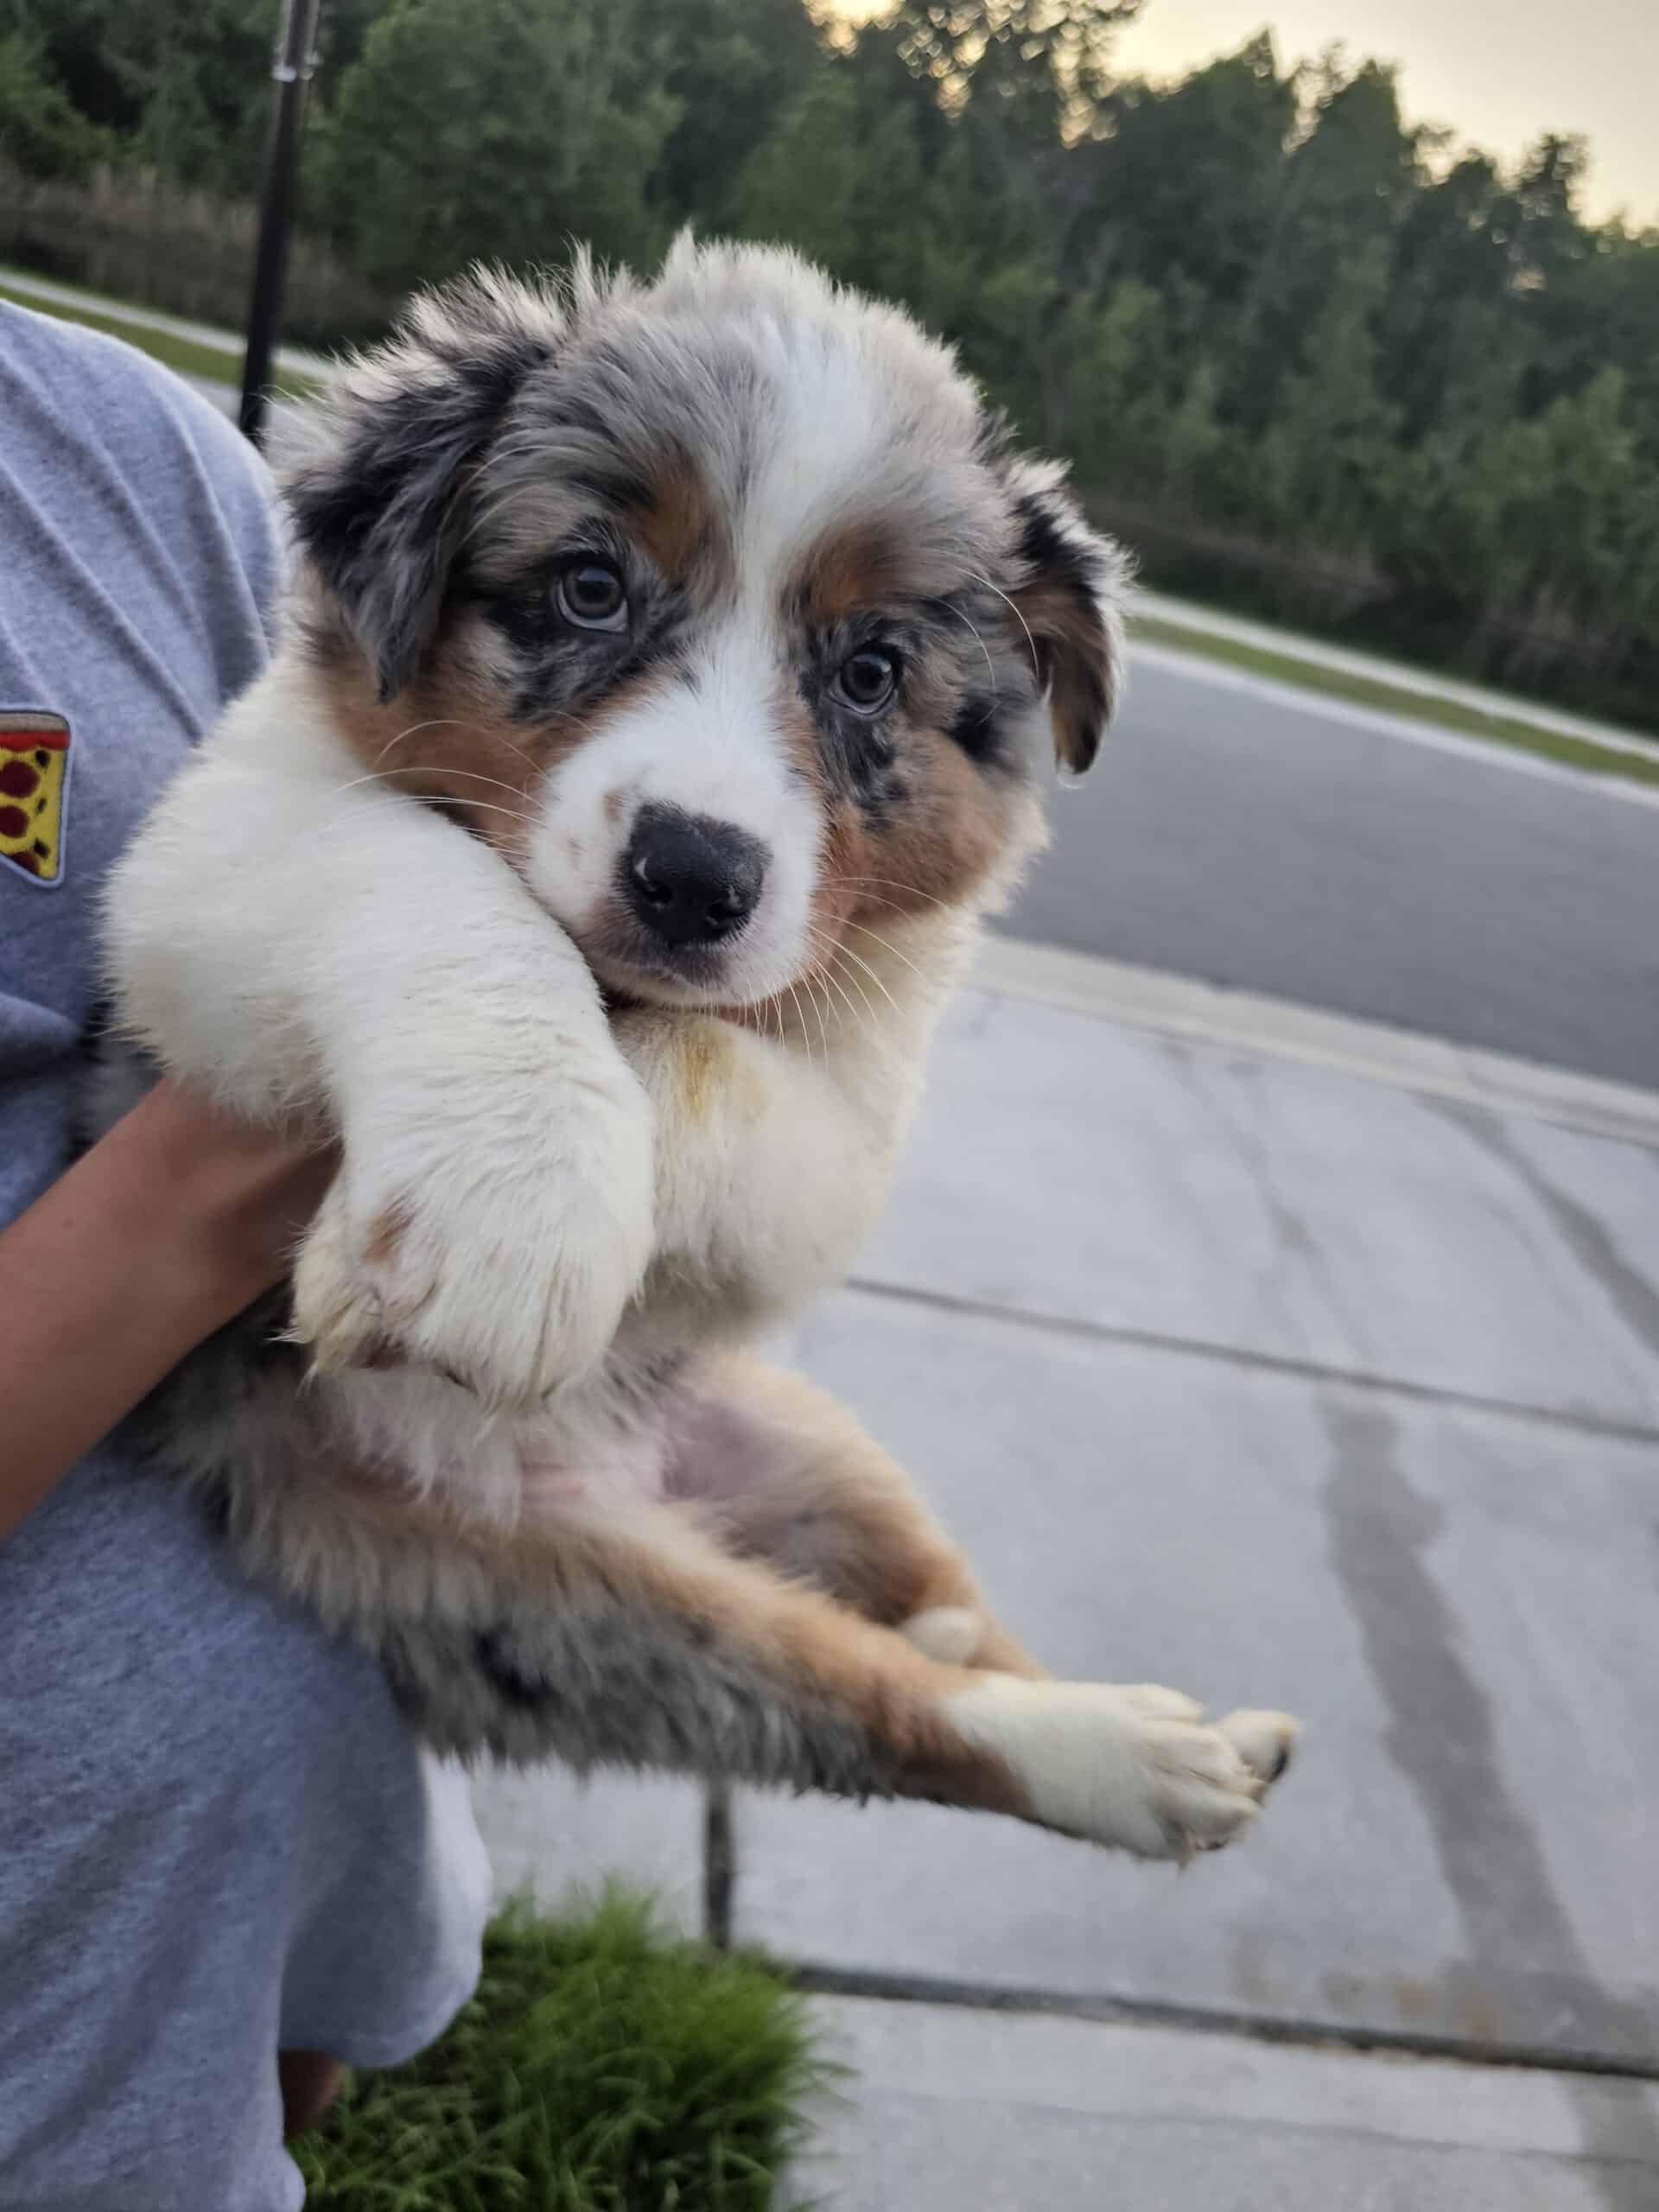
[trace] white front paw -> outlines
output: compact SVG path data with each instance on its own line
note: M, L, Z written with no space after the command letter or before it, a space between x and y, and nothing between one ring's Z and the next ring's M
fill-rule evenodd
M1297 1732L1294 1722L1282 1713L1239 1713L1209 1725L1199 1705L1179 1693L1152 1686L1121 1687L1032 1681L994 1675L948 1700L950 1719L967 1740L998 1757L1007 1766L1039 1824L1149 1858L1186 1861L1194 1853L1225 1845L1254 1821L1267 1789L1287 1765Z
M493 1410L531 1409L602 1358L642 1278L652 1246L652 1169L649 1123L641 1096L594 1119L577 1104L563 1116L557 1090L504 1142L499 1105L438 1152L429 1131L406 1147L392 1146L359 1160L348 1129L345 1166L302 1249L295 1276L295 1337L311 1346L318 1370L397 1364L436 1370L467 1385Z

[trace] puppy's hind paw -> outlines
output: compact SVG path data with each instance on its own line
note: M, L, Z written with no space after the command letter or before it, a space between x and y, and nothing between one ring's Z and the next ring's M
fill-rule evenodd
M1017 1809L1040 1825L1152 1859L1186 1861L1198 1853L1220 1848L1253 1823L1270 1783L1287 1762L1295 1725L1281 1714L1240 1713L1218 1724L1206 1724L1198 1704L1179 1693L1153 1686L1122 1687L1030 1681L988 1674L984 1680L947 1700L950 1719L968 1740L1001 1760L1013 1779Z
M978 1608L965 1605L938 1605L912 1615L899 1625L899 1634L926 1656L944 1664L970 1666L986 1636L987 1618Z
M1284 1713L1268 1710L1241 1709L1228 1714L1215 1724L1217 1732L1228 1738L1244 1762L1267 1786L1280 1779L1290 1764L1300 1732L1296 1720Z

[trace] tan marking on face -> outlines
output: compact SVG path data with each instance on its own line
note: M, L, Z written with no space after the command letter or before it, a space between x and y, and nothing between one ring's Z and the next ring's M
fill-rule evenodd
M547 772L594 736L620 713L636 706L664 680L649 671L618 684L582 716L563 715L537 724L513 718L498 677L468 659L463 643L451 639L440 645L430 671L388 705L377 702L373 675L359 655L318 669L338 731L368 774L414 798L442 806L517 867L523 866L538 810L538 788ZM623 795L609 793L603 803L607 820L617 820Z
M691 457L681 453L658 463L648 479L647 497L627 513L630 534L666 579L683 587L696 581L706 587L728 580L734 566L726 520L704 472Z
M791 767L828 811L829 796L826 770L813 717L792 681L785 677L779 678L770 703L772 717Z
M883 935L889 923L939 907L990 904L1043 842L1042 816L1035 794L1016 785L1004 785L982 775L941 729L913 729L907 742L905 772L911 796L886 817L873 819L831 789L813 717L792 686L785 685L772 702L774 717L790 761L817 801L824 829L809 919L808 974L823 970L840 948L868 955L868 937ZM785 992L752 1012L758 1028L798 1029L804 1021Z
M944 733L930 730L912 734L906 772L911 796L889 813L872 818L848 802L836 807L830 819L819 925L836 936L857 924L880 930L884 918L976 903L1006 874L1012 874L1035 847L1040 820L1034 798L1018 786L1003 786L982 774Z
M810 622L828 625L876 606L903 581L899 549L892 531L884 524L868 518L838 525L823 534L809 551L790 583L785 603L799 606Z
M499 686L482 670L468 667L461 656L441 649L431 671L387 705L378 702L372 675L359 657L319 671L336 728L369 775L384 779L389 787L450 810L473 832L517 863L523 856L535 808L534 791L544 771L580 743L585 731L574 722L556 731L513 722Z

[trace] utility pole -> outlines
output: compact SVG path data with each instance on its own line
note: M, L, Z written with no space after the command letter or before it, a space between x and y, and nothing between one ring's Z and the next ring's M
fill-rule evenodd
M280 315L297 178L299 138L306 88L315 65L314 49L320 0L284 0L281 39L272 73L275 90L250 306L238 420L243 433L257 444L264 427L272 355Z

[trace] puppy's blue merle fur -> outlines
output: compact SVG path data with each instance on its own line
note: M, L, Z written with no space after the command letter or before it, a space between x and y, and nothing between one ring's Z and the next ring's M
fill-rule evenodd
M250 1115L304 1112L338 1128L345 1163L286 1288L200 1350L155 1409L160 1457L207 1494L244 1562L377 1652L413 1722L445 1749L650 1765L802 1788L940 1798L1165 1857L1225 1840L1249 1820L1289 1742L1288 1723L1254 1714L1210 1726L1174 1692L1054 1684L987 1611L971 1571L893 1465L840 1408L747 1349L844 1271L880 1207L937 1014L970 954L975 931L1040 841L1045 760L1087 769L1115 698L1126 563L1084 519L1054 467L1021 456L945 348L785 254L682 243L651 283L579 266L559 289L481 275L416 301L388 344L346 365L303 421L283 474L301 562L276 664L188 768L114 885L111 955L125 1031L144 1050Z

